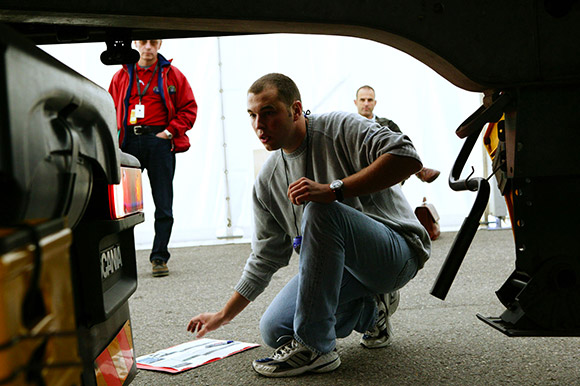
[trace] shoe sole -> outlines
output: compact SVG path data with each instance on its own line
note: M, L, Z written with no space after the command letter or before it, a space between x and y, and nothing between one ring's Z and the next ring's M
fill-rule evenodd
M152 276L155 277L162 277L167 276L169 275L169 271L167 270L168 271L154 272L153 271Z
M376 349L385 347L389 346L392 342L392 338L390 337L384 342L382 342L375 345L367 345L367 343L362 341L361 339L360 344L360 345L367 349Z
M330 372L336 369L341 365L341 361L339 356L337 355L335 359L329 362L322 364L317 365L316 361L309 366L305 366L288 370L283 372L273 373L266 371L262 371L259 369L260 365L253 362L252 366L255 371L261 375L266 377L277 378L297 376L308 372L317 373L323 373ZM264 366L265 370L269 367Z
M309 370L309 372L318 373L324 373L332 371L338 368L341 364L340 356L339 358L337 355L337 358L331 362L320 366L317 368Z

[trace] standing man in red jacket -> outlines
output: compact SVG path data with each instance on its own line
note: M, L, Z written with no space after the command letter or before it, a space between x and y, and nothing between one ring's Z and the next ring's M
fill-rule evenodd
M162 40L142 40L134 42L140 54L140 60L135 65L124 65L113 77L109 89L115 103L117 118L119 145L122 150L138 158L142 169L147 169L155 207L155 236L150 257L154 277L168 276L169 271L167 265L170 256L168 245L174 220L172 211L173 193L172 185L175 169L175 153L187 151L190 145L186 132L193 127L197 113L197 105L189 83L183 74L158 52L162 44Z

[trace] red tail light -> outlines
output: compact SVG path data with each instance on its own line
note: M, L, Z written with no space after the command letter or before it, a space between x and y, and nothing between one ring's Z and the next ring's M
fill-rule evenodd
M121 167L121 182L117 185L109 185L108 187L110 214L112 219L118 219L143 210L143 193L142 188L141 169L135 168Z

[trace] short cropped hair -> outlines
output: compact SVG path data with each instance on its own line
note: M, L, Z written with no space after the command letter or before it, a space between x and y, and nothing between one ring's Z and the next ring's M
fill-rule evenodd
M248 90L248 94L258 94L262 92L267 88L272 86L276 88L278 92L278 98L289 107L297 100L301 101L300 93L297 86L291 78L279 73L271 73L263 76L254 82Z
M356 92L355 97L355 99L358 99L358 94L361 89L366 88L370 89L371 90L376 94L374 89L372 89L374 88L368 85L364 85L360 87L359 87Z

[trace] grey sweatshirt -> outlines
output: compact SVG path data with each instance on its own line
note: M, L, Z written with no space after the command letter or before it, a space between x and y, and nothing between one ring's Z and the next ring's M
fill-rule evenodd
M307 132L308 136L297 150L282 157L281 150L276 151L267 159L258 176L253 189L254 234L252 241L252 250L235 290L251 302L266 288L275 272L288 264L293 251L292 241L300 228L303 206L293 206L287 198L288 184L304 176L320 183L328 183L351 175L368 166L380 156L386 153L420 159L409 138L404 134L395 132L357 114L336 112L308 116ZM418 221L398 184L373 194L344 199L344 203L356 209L396 231L404 237L419 256L420 268L430 256L431 243L428 234Z

